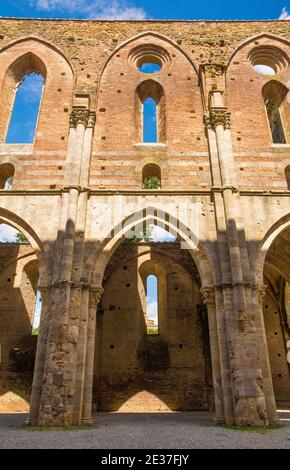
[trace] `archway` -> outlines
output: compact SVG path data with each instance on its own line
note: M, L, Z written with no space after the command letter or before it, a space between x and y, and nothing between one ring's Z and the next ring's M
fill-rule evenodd
M95 358L94 389L94 406L96 410L138 412L143 403L143 411L200 410L213 410L213 390L207 313L200 297L201 279L197 266L193 260L191 250L181 249L180 244L181 238L178 234L169 241L154 241L147 224L146 229L126 239L126 228L111 241L112 245L108 256L104 255L105 247L102 254L106 257L103 281L104 293L98 313ZM146 320L147 298L146 283L149 274L158 277L158 334L150 334ZM152 219L148 225L153 227Z
M0 215L0 341L1 352L0 375L0 412L27 412L29 408L30 397L32 389L33 376L41 313L41 300L38 290L39 270L44 266L36 234L32 236L33 230L25 222L15 215L1 208Z
M266 288L266 293L263 304L264 317L272 379L277 406L279 408L290 405L290 365L287 359L287 347L290 337L290 300L289 296L290 286L290 225L288 224L278 232L268 248L265 258L263 274Z

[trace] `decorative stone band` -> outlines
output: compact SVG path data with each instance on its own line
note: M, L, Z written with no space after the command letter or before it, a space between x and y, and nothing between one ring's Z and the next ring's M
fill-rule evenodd
M214 130L218 125L222 125L225 129L230 129L231 125L231 113L226 109L228 108L219 107L221 108L216 107L215 108L211 108L209 114L204 116L204 122L206 129L212 129Z
M200 293L201 291L202 300L205 305L215 305L215 291L217 290L232 289L236 287L244 287L245 289L249 289L257 291L257 293L260 306L263 302L264 297L266 293L267 287L266 285L259 285L254 283L246 282L241 283L225 283L217 285L211 286L205 286L201 288Z
M76 128L78 124L83 124L85 128L93 128L95 124L96 118L96 114L95 112L88 109L75 107L72 111L69 118L69 126L75 128Z
M60 192L62 193L66 193L73 189L77 190L79 193L83 192L87 192L89 195L91 192L90 188L86 187L84 187L76 185L68 185L70 186L66 186L62 188L61 188Z

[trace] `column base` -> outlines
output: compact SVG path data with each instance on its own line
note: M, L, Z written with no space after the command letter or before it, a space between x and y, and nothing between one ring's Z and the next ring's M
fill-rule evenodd
M226 421L224 416L215 416L214 419L215 424L226 424Z
M89 418L83 418L82 421L82 425L88 426L92 426L93 422L91 417Z

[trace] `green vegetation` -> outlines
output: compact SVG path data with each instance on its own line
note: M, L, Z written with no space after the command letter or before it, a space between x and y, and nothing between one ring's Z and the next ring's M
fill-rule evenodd
M144 189L160 189L161 186L159 178L155 176L147 176L149 177L145 177L143 185Z
M153 241L153 229L150 227L146 228L144 230L137 233L134 236L131 240L131 241L135 243L142 242L148 242L148 243Z
M25 236L20 232L18 232L15 237L15 242L21 244L29 244L29 242Z
M33 328L32 331L32 335L34 336L38 336L39 334L39 327L35 328Z
M147 328L147 335L158 335L159 333L158 334L158 329L156 328Z
M273 425L265 427L261 427L243 426L232 426L224 425L218 425L218 426L223 428L226 430L230 430L240 432L252 432L261 434L265 434L269 432L271 432L277 429L281 428L281 426L279 425Z

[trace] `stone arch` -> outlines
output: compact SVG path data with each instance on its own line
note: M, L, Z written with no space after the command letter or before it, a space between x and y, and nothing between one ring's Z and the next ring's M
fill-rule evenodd
M45 80L38 121L37 129L35 135L35 146L42 145L40 141L46 140L51 141L52 147L64 147L65 143L61 138L56 139L53 123L59 121L58 132L67 134L67 116L64 112L64 105L69 106L71 105L74 81L74 72L70 64L63 54L50 44L45 41L32 37L22 38L7 45L0 51L0 79L1 101L3 112L1 113L0 126L0 138L2 142L5 140L16 90L23 77L26 73L35 72L41 74ZM57 104L52 112L47 113L47 109L50 108L51 100L55 95ZM42 139L38 139L38 132L42 134Z
M153 31L146 31L131 37L126 40L119 45L117 47L111 54L107 59L100 73L100 79L108 63L112 58L116 54L124 47L133 42L142 38L151 37L156 39L160 39L167 42L173 46L182 53L191 64L197 75L198 73L198 69L197 65L193 62L191 57L173 40L167 36Z
M196 113L197 121L197 128L196 132L199 136L204 134L202 103L196 70L189 57L173 42L155 33L146 32L129 39L119 46L111 55L106 62L100 76L100 84L97 97L97 124L94 139L95 146L100 150L109 151L112 147L113 140L116 148L116 139L111 139L110 133L112 129L118 129L118 149L127 150L140 143L140 139L136 127L136 119L135 92L141 82L151 79L151 75L142 73L137 67L144 48L144 56L151 57L155 54L162 63L161 69L152 75L152 79L163 88L166 104L171 102L171 106L167 106L166 113L168 117L166 127L166 136L168 141L172 139L181 146L191 143L190 136L192 132L192 116L190 112ZM182 140L176 139L176 128L183 128ZM180 89L180 93L176 95L176 87ZM116 99L112 101L112 92ZM182 69L182 74L177 72ZM136 49L138 53L135 58ZM164 142L164 138L160 142Z
M272 41L276 42L278 44L285 45L286 47L290 47L290 41L280 36L272 34L265 33L261 33L247 38L239 44L238 45L231 54L230 57L228 61L227 68L228 69L232 62L234 58L240 50L250 44L254 44L254 48L255 46L255 42L258 42L259 40Z
M290 384L289 364L287 364L286 352L287 348L286 346L290 331L289 300L290 272L290 215L289 213L273 225L266 233L260 247L259 257L258 274L260 277L260 284L263 280L263 287L260 287L260 292L264 295L260 297L266 333L267 344L271 370L272 379L276 402L278 408L289 402Z
M274 223L264 236L259 248L258 253L256 264L256 278L258 283L263 284L263 276L265 260L268 251L272 243L283 230L287 229L290 225L290 214L287 214Z
M45 283L48 275L46 262L45 251L43 244L39 237L33 228L23 219L14 213L4 208L0 208L0 222L11 226L22 233L26 237L30 244L37 258L39 265L39 276L41 280Z
M150 206L131 214L115 227L111 231L107 236L97 251L97 256L95 266L92 266L91 283L101 285L105 269L112 255L124 239L126 233L138 225L142 228L142 224L147 223L159 224L179 236L184 248L188 249L199 271L203 286L213 286L215 273L211 266L210 257L206 248L192 231L182 222L162 210Z
M279 80L285 89L289 87L290 73L290 46L288 42L273 36L262 34L248 39L238 46L232 55L228 64L226 72L226 101L232 113L232 130L234 147L236 151L243 145L259 147L261 151L268 148L274 143L268 125L268 121L262 89L270 81L274 80ZM283 124L286 136L289 134L289 111L286 106L283 106ZM239 143L240 139L240 119L239 114L241 109L243 109L245 120L243 130L242 144ZM260 70L261 74L252 68L256 65L270 67L275 75L269 75L266 69ZM241 93L241 87L245 87L247 91L247 100L244 99L244 93ZM255 132L253 133L251 123L255 123Z
M35 36L24 36L26 37L17 38L19 39L10 42L0 49L0 54L5 51L17 44L27 41L31 40L36 41L50 48L63 57L63 58L67 63L71 70L74 76L76 77L76 73L72 65L64 53L56 46L50 42L46 41L43 39L39 37Z
M143 411L157 411L160 404L156 403L156 398L162 400L167 410L209 409L212 402L210 368L210 357L207 338L204 334L207 324L205 312L202 308L199 294L200 282L196 266L188 252L182 253L178 245L167 243L161 248L162 242L158 245L137 244L123 242L111 257L104 277L104 295L99 309L103 333L98 334L96 345L102 339L102 352L99 356L100 368L95 376L100 378L98 384L97 402L101 410L138 411L138 396L130 400L136 394L140 394L140 399L144 398ZM145 299L147 275L156 275L158 282L158 335L156 331L156 322L147 324L147 298ZM190 382L200 397L196 400L185 393ZM200 387L200 383L206 383L209 391L206 398ZM191 352L194 348L194 354L186 355L187 347ZM146 399L146 391L154 395ZM195 366L198 374L191 373ZM168 389L168 376L171 384ZM157 374L164 372L162 378ZM168 256L169 251L173 256Z

